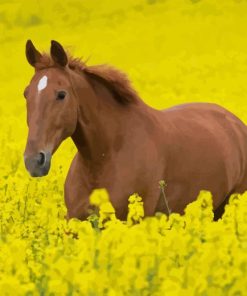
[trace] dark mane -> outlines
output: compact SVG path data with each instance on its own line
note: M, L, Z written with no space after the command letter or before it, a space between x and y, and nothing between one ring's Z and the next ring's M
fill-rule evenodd
M67 52L69 62L68 64L69 68L79 73L84 73L91 79L95 79L105 85L111 92L115 98L118 102L125 105L131 103L136 103L140 100L138 95L136 91L132 87L130 82L126 74L118 70L111 66L103 64L104 65L88 66L79 58L74 58ZM53 67L54 63L50 56L46 53L43 53L41 60L35 66L38 70L46 68Z

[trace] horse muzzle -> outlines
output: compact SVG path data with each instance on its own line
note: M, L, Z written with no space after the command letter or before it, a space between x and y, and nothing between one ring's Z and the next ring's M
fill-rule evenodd
M24 155L24 160L26 168L29 172L32 177L40 177L44 176L48 174L50 168L51 158L51 153L49 152L44 152L42 151L35 155Z

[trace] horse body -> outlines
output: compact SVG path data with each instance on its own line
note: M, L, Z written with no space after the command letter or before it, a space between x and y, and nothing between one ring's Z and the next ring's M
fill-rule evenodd
M129 195L136 192L143 197L145 215L152 215L157 211L168 212L159 187L159 181L164 179L167 184L165 192L169 207L172 212L182 213L187 204L196 199L200 189L212 191L214 207L218 218L222 212L222 206L232 192L240 193L247 189L247 127L235 116L221 107L214 104L202 103L187 104L159 111L148 106L141 100L130 86L125 76L119 72L105 66L87 67L80 62L68 59L66 54L60 44L53 41L51 48L51 58L40 54L29 40L26 50L27 59L31 65L35 67L36 73L28 88L27 101L29 132L25 155L25 163L32 176L42 176L48 173L51 156L64 139L71 136L78 150L73 160L65 182L65 201L68 211L68 218L85 219L89 213L89 196L94 188L107 188L118 218L126 219Z
M247 128L240 120L228 111L221 107L214 104L200 103L194 103L168 109L164 111L163 121L166 126L170 126L169 132L166 128L166 140L164 140L164 146L169 145L170 147L166 153L166 171L164 177L167 183L167 197L171 209L181 213L187 204L195 199L201 189L212 191L213 196L214 208L217 209L228 198L230 194L235 192L240 193L247 189L247 161L246 157L247 147Z
M167 212L158 184L161 179L167 182L166 197L171 211L182 213L188 203L194 201L202 189L211 191L214 198L214 208L217 209L231 193L236 192L240 193L247 189L246 163L247 141L247 128L241 121L228 111L219 106L212 104L195 103L183 105L160 111L154 110L145 105L134 111L138 122L131 122L129 127L127 123L129 114L123 120L126 129L123 134L125 145L115 153L111 153L111 159L105 159L105 165L99 166L98 177L91 175L84 164L84 156L78 152L71 166L65 185L65 198L69 211L69 217L77 217L82 219L86 217L89 200L80 198L88 196L93 188L106 188L109 192L118 217L125 220L127 214L128 196L136 191L142 196L146 215L152 215L157 211ZM70 204L74 197L78 196L74 207ZM81 184L79 186L73 188L72 184ZM81 208L77 207L81 200ZM102 154L102 159L107 156ZM87 179L87 186L84 184Z

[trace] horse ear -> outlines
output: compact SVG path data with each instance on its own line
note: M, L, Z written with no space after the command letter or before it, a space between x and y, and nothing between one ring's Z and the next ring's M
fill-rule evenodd
M51 46L50 53L52 58L55 63L63 67L65 67L66 66L68 62L68 58L66 53L61 44L56 41L52 40L51 42Z
M27 40L26 45L26 56L27 60L31 66L35 67L35 64L41 60L42 56L39 51L37 51L33 44L31 40Z

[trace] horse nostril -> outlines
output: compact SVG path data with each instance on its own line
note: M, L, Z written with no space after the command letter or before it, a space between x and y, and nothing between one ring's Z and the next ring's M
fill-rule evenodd
M46 160L45 153L41 152L39 154L38 164L41 166L43 166L45 164Z

